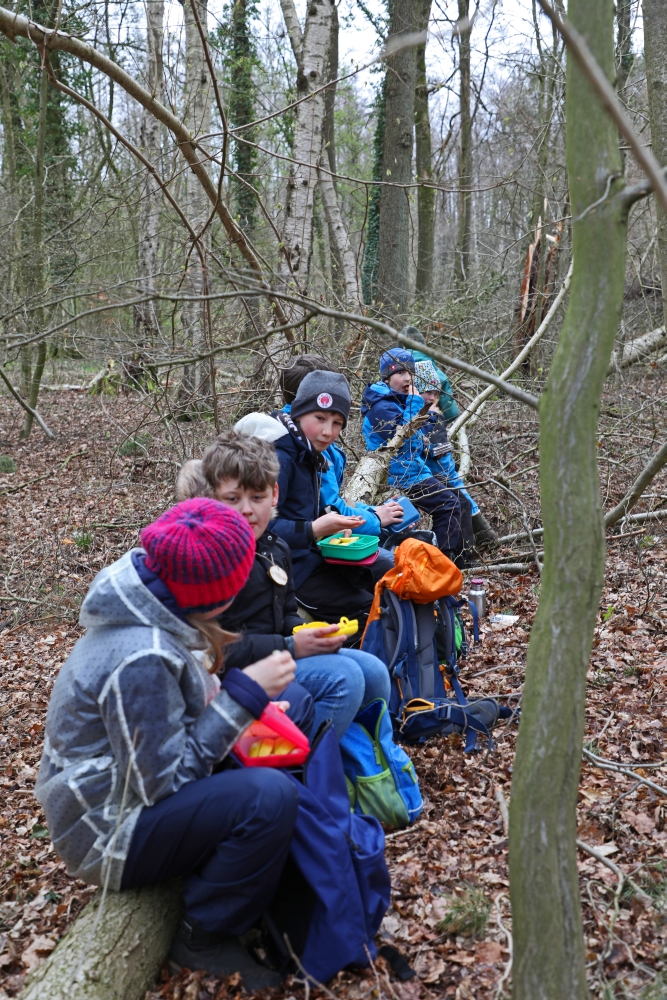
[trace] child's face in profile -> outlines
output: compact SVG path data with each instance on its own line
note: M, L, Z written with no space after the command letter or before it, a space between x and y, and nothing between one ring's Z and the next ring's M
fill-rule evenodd
M398 372L391 375L388 381L389 388L395 391L406 394L410 393L412 382L412 376L410 372L406 371Z
M249 489L241 486L236 479L227 479L219 483L215 491L215 497L218 501L235 509L247 520L253 532L255 540L259 539L266 529L271 518L272 509L278 504L278 485L268 486L264 491Z
M438 402L439 395L435 390L430 390L421 392L420 394L425 403L429 404L429 406L432 406Z
M339 437L344 425L344 419L341 414L333 412L314 411L303 415L296 420L297 425L316 451L322 452Z

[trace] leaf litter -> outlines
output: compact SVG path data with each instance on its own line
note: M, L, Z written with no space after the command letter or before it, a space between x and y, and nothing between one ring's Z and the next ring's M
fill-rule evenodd
M53 850L43 814L33 795L50 690L57 673L80 633L77 610L96 572L138 541L138 530L173 501L173 477L179 457L166 435L153 427L149 457L139 449L120 456L119 447L147 418L148 406L124 396L98 403L86 395L44 401L45 415L58 432L58 440L47 444L36 430L28 442L14 445L21 416L0 396L2 450L11 452L17 471L0 474L0 925L0 998L18 996L27 973L47 956L96 890L68 876ZM601 769L589 757L582 763L577 837L608 858L643 891L640 899L627 882L615 905L618 876L597 859L578 853L589 980L594 996L665 998L667 987L662 979L667 955L667 798L636 779L645 778L664 788L667 666L666 598L661 594L667 545L660 523L636 537L609 544L604 591L589 669L585 747L593 757L622 765L634 775ZM377 940L397 946L418 973L411 981L400 982L382 957L366 970L341 972L327 987L342 1000L427 1000L432 996L482 1000L509 996L511 937L505 808L510 794L516 724L496 729L496 751L466 756L459 736L433 740L410 749L425 799L423 817L409 829L388 832L386 853L392 876L392 900ZM539 577L534 570L518 576L486 574L491 612L519 617L501 630L484 623L482 640L462 666L463 685L470 694L492 694L512 705L519 705L530 629L538 601ZM243 992L238 975L223 980L186 970L173 977L165 967L146 1000L218 1000ZM497 526L509 520L503 498L488 494L484 509ZM197 454L213 432L193 426L184 454ZM275 1000L293 1000L304 995L304 984L292 977ZM526 476L522 497L534 506L539 494L535 473ZM314 984L307 995L325 996ZM508 547L493 556L512 558Z

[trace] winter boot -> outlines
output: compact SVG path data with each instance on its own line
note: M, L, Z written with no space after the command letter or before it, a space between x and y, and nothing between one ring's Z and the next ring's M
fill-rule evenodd
M472 524L476 549L480 550L496 548L498 543L498 536L488 521L482 513L478 512L472 516Z
M185 967L193 971L202 970L212 975L221 977L239 973L246 991L253 992L282 985L284 977L277 972L268 969L258 964L240 943L237 938L225 938L209 933L188 920L182 919L173 942L169 957L169 964L173 972Z

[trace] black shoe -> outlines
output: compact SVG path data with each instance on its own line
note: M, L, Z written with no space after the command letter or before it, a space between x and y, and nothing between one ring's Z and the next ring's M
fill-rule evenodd
M498 536L488 521L482 513L480 512L472 516L472 524L474 535L475 546L478 550L491 549L496 547L498 543Z
M224 977L236 973L240 973L245 989L250 992L281 986L284 980L283 976L258 964L242 946L237 938L220 938L194 926L184 918L179 926L169 954L169 964L173 972L185 967L193 971L201 970L215 976Z

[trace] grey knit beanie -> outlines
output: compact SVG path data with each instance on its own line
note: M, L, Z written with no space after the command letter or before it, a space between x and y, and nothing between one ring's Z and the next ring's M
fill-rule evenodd
M349 414L351 402L349 386L346 378L341 374L320 370L316 370L307 374L299 386L297 393L291 405L290 415L295 420L304 414L315 411L328 412L336 412L342 415L346 425Z

